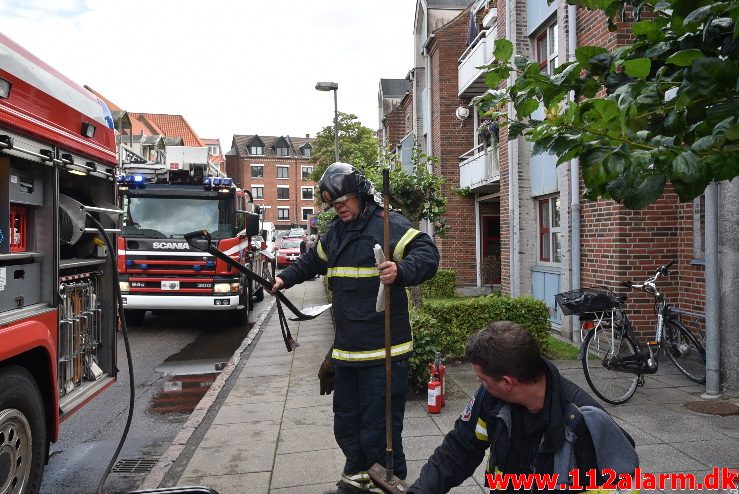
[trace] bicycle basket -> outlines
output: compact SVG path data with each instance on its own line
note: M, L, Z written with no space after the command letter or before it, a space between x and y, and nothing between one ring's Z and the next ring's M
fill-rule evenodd
M601 312L613 310L620 304L611 290L603 287L589 287L561 293L555 295L555 300L561 309L564 315L578 315L584 313Z

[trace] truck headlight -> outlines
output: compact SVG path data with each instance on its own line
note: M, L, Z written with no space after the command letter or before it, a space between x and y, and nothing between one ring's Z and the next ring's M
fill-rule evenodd
M231 287L229 283L215 283L213 289L215 294L216 293L222 294L225 293L229 293L231 289Z
M120 291L123 292L129 292L130 290L130 283L126 281L120 281L119 283Z

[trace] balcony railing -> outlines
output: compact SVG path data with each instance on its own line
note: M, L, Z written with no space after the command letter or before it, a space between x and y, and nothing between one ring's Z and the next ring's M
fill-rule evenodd
M477 67L489 64L493 58L494 42L497 36L496 25L487 30L481 31L473 43L467 49L459 59L458 72L458 94L468 96L482 94L486 88L484 82L483 70Z
M460 156L460 188L469 188L474 192L482 191L500 180L500 167L498 159L498 150L497 146L486 147L484 143L479 145Z

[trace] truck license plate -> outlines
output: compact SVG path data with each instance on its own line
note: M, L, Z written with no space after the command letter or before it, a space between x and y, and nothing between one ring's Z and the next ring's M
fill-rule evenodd
M166 291L175 291L180 289L180 282L178 281L161 281L161 290Z

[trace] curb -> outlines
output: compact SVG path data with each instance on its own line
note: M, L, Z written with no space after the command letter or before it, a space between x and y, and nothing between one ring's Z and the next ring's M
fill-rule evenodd
M224 386L241 360L242 354L261 330L265 319L270 313L276 299L273 296L271 300L264 308L255 322L252 328L207 392L199 402L182 428L172 441L169 447L163 454L138 489L153 489L159 487L171 467L181 454L191 436L199 426L207 413L215 402Z

